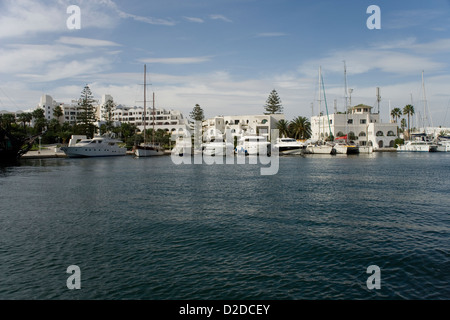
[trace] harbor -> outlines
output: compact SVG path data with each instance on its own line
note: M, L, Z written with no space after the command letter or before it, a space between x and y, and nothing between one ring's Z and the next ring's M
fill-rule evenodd
M101 315L123 308L122 300L143 307L150 318L187 319L257 318L290 320L318 311L318 302L342 301L325 310L333 317L352 313L346 301L450 300L450 238L450 59L450 0L367 3L359 0L335 1L239 1L36 0L2 1L0 7L0 300L11 301L114 301L112 308L99 309ZM41 304L48 313L47 303L36 302L30 310L35 317ZM370 308L370 312L385 318L387 308Z

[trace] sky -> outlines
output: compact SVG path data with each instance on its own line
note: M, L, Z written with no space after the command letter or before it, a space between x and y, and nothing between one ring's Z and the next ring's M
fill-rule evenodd
M112 95L116 103L130 106L143 105L143 69L147 65L147 93L155 92L155 107L179 110L187 117L197 103L202 107L206 116L262 114L270 92L274 89L279 93L287 121L299 116L311 117L319 112L319 66L322 71L323 81L322 112L327 106L330 113L345 110L345 79L352 90L351 105L362 103L377 108L376 87L381 91L380 114L385 123L389 120L389 110L412 103L416 111L415 121L426 119L428 125L450 127L450 0L407 1L365 0L153 0L61 0L45 1L23 0L0 0L0 110L18 111L36 107L42 94L50 94L56 101L68 103L79 98L83 88L87 83L98 100L104 94ZM380 29L369 29L366 21L373 22L373 11L366 12L371 4L380 7ZM80 28L74 28L73 11L66 10L72 5L79 6ZM344 77L344 60L348 76Z

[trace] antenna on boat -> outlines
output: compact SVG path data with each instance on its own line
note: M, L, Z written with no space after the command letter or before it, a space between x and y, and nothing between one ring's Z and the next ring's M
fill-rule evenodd
M346 62L344 59L344 72L345 92L344 96L345 100L345 111L347 114L348 102L348 96L347 79L347 75Z

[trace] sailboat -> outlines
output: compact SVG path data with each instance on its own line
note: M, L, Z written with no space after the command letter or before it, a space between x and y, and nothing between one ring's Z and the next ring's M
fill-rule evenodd
M313 143L311 142L307 144L306 148L305 149L305 153L314 154L333 154L337 153L333 146L326 142L322 140L320 140ZM323 76L322 78L321 66L319 69L319 139L321 138L320 135L320 124L321 118L320 120L321 114L320 110L321 102L321 88L323 87L324 90ZM326 102L325 89L324 91L325 103L327 111L327 118L328 116L328 110ZM330 136L332 135L331 130L330 123L328 120L330 131Z
M155 95L153 92L153 109L152 113L153 117L153 123L152 142L151 144L147 143L146 134L146 126L147 118L146 120L147 115L146 110L146 65L144 65L144 113L143 117L144 123L144 142L137 146L135 146L134 150L136 157L142 157L159 156L165 154L164 149L158 145L156 145L154 141L155 135Z
M348 134L344 135L346 136L335 138L334 145L337 154L358 154L360 151L359 147L354 143L349 141L348 138ZM345 88L346 118L348 117L347 94L347 73L346 64L344 60L344 68ZM346 130L348 133L348 119L346 119ZM374 149L367 148L367 149L364 148L367 153Z

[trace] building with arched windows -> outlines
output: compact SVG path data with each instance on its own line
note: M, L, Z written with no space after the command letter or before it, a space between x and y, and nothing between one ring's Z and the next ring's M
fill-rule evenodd
M231 132L232 137L240 137L245 134L252 135L257 135L265 136L269 142L271 138L271 130L276 129L278 121L286 119L285 118L284 114L272 114L268 115L246 115L224 116L218 116L203 121L202 125L204 133L204 140L207 141L218 138L222 138L227 132Z
M364 105L360 105L349 108L347 113L336 113L328 115L315 116L311 117L312 140L324 140L329 139L331 133L334 138L347 136L348 140L353 140L358 146L373 146L375 150L382 148L394 147L397 136L397 124L393 123L382 123L380 117L380 113L372 113L372 107Z

